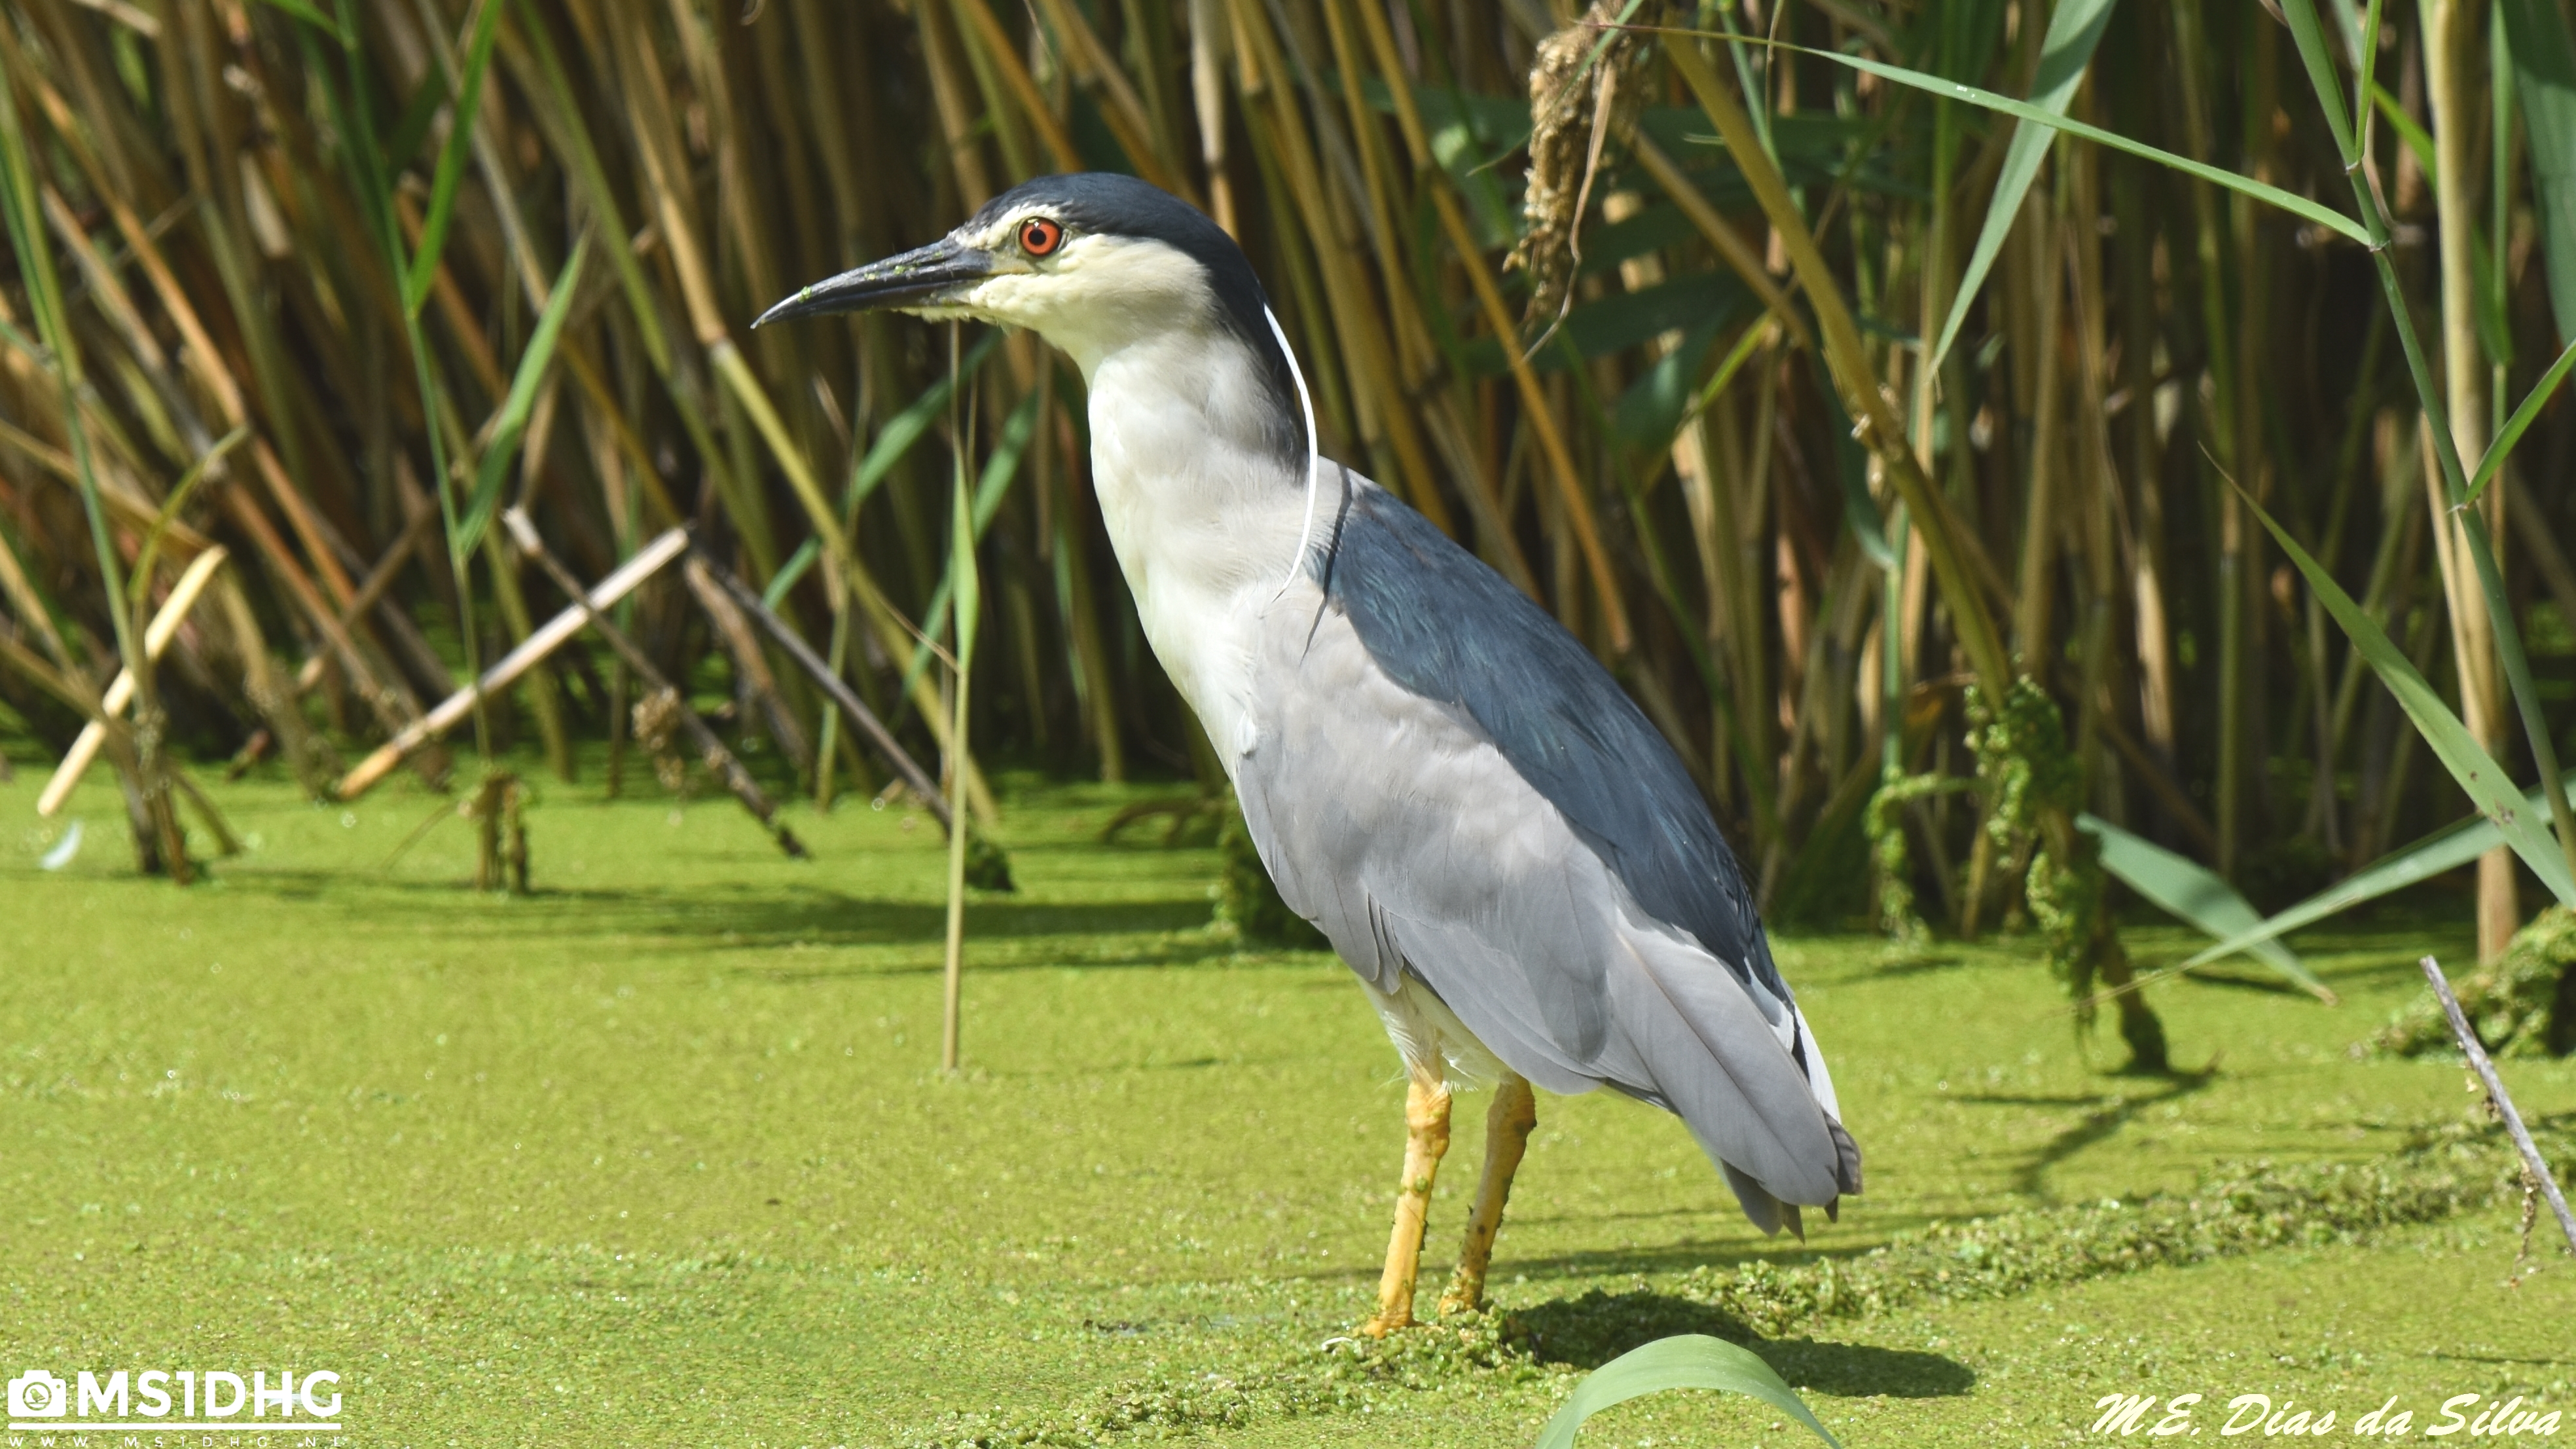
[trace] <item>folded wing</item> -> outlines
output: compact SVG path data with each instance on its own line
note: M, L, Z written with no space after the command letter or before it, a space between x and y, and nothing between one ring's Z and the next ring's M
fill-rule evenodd
M1767 1231L1860 1188L1859 1154L1844 1131L1821 1053L1774 964L1736 865L1677 758L1605 670L1537 606L1394 499L1356 479L1345 486L1320 566L1273 604L1258 663L1260 734L1236 770L1248 826L1287 902L1320 926L1362 979L1391 992L1404 972L1432 989L1496 1057L1540 1086L1569 1094L1605 1084L1676 1111L1723 1169L1753 1221Z

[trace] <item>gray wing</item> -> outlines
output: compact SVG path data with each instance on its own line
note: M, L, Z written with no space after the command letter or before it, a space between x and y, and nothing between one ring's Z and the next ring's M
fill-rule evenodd
M1690 870L1689 852L1653 844L1660 822L1615 798L1603 813L1625 841L1563 809L1512 750L1474 706L1483 684L1421 688L1419 657L1387 667L1388 645L1365 638L1374 583L1356 572L1423 560L1438 574L1481 571L1504 596L1420 583L1428 629L1516 677L1523 719L1546 712L1547 671L1565 672L1563 653L1529 646L1527 616L1498 613L1517 603L1599 677L1576 682L1585 695L1603 688L1632 714L1635 706L1551 619L1424 523L1433 544L1383 520L1398 505L1370 485L1348 487L1323 569L1272 605L1255 665L1258 738L1236 767L1247 824L1286 901L1321 928L1364 981L1390 991L1404 972L1429 987L1504 1064L1548 1090L1572 1094L1605 1084L1676 1111L1722 1167L1754 1221L1767 1230L1859 1187L1858 1153L1833 1117L1822 1059L1764 947L1720 956L1702 934L1641 902L1634 877ZM1645 745L1594 731L1555 731L1555 766L1589 780L1656 779ZM1680 786L1713 842L1716 830L1684 775ZM1676 775L1680 767L1640 715L1636 721ZM1730 858L1709 867L1741 891Z

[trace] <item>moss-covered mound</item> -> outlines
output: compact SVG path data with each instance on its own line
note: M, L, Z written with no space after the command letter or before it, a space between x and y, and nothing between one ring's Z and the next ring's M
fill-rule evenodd
M2517 933L2500 960L2454 983L2468 1021L2492 1055L2499 1057L2565 1056L2576 1047L2576 912L2553 906ZM2442 1008L2429 987L2393 1016L2374 1042L2382 1053L2411 1056L2457 1050Z

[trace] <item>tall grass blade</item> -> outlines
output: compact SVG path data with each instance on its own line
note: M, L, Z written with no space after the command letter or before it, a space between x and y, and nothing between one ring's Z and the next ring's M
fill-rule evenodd
M969 821L965 796L968 776L969 695L980 595L967 459L971 447L956 404L962 381L958 323L949 324L949 394L953 464L951 570L958 598L955 632L954 712L949 741L951 792L948 804L953 827L949 833L943 1015L943 1069L953 1073L959 1068L962 1009L963 915Z
M60 392L61 420L76 463L76 475L99 575L106 594L121 662L139 681L147 676L130 608L125 607L120 563L91 457L90 435L78 402L83 382L80 354L37 200L39 187L31 147L22 126L17 96L4 71L0 68L0 214L14 249L27 301Z
M2260 200L2368 246L2372 238L2359 222L2306 198L2243 175L2191 159L1994 92L1872 59L1780 43L1779 48L1806 54L1923 91L2064 132L2170 167L2224 188Z
M340 32L337 26L306 0L260 0L266 5L316 28L336 42L340 39Z
M483 79L492 57L501 17L510 0L483 0L450 112L450 128L436 167L421 236L404 279L403 302L406 313L416 316L432 291L471 146Z
M2104 869L2160 908L2222 942L2259 931L2263 917L2224 878L2186 858L2087 813L2078 816L2078 825L2101 840L2101 859ZM2284 977L2330 1004L2338 998L2294 953L2270 937L2258 937L2242 947ZM2199 964L2229 953L2203 953L2190 964Z
M2576 46L2563 11L2554 0L2499 0L2527 127L2549 289L2560 339L2576 344Z
M2501 664L2542 780L2559 775L2555 744L2484 515L2469 507L2469 477L2453 438L2441 389L2436 385L2388 247L2389 231L2375 192L2362 176L2358 138L2344 122L2339 79L2327 55L2313 0L2282 0L2281 13L2291 30L2315 94L2327 118L2371 240L2372 259L2390 308L2450 504L2456 513L2491 628L2497 660ZM2556 834L2538 830L2539 839L2558 848L2553 868L2539 872L2562 901L2576 901L2576 812L2563 797L2551 792L2548 803ZM2512 805L2499 797L2500 771L2474 799L2499 801L2509 841L2520 854L2526 842L2514 835ZM2450 238L2446 244L2474 246L2473 238ZM2264 523L2277 535L2280 531L2267 516ZM2314 568L2302 553L2303 568Z
M2315 594L2389 689L2430 747L2482 813L2498 827L2505 842L2563 903L2576 907L2576 884L2564 857L2523 795L2510 788L2507 776L2385 632L2299 543L2249 496L2244 501L2308 581Z
M1938 340L1924 368L1937 372L1966 317L2039 169L2054 133L2036 126L2023 125L2015 130L1978 239L1963 273ZM2062 118L2111 16L2113 0L2065 0L2051 17L2030 104Z
M2495 437L2470 482L2468 496L2471 507L2501 469L2512 449L2537 418L2551 395L2576 365L2576 340L2571 340L2547 373L2540 379Z
M466 513L461 517L452 545L460 557L471 553L479 544L492 519L512 459L526 431L536 398L574 299L590 238L586 232L576 245L558 277L519 364L488 443L478 462L476 484Z
M2368 11L2352 38L2357 62L2357 74L2352 127L2357 136L2364 133L2371 96L2382 92L2374 79L2382 18L2382 0L2369 0ZM2346 21L2350 10L2349 0L2339 0L2337 10L2339 22Z
M2371 99L2381 115L2390 123L2430 184L2438 183L2439 165L2431 133L2404 109L2402 103L2382 86L2374 83L2371 89Z
M1674 1388L1703 1388L1750 1395L1779 1409L1836 1449L1840 1444L1770 1366L1748 1349L1708 1335L1686 1334L1654 1340L1614 1359L1580 1380L1565 1405L1541 1430L1536 1449L1574 1449L1577 1431L1592 1414L1633 1398Z
M2467 864L2505 842L2492 820L2472 815L2384 857L2322 892L2219 942L2182 963L2185 970L2235 953ZM2536 787L2524 796L2534 813L2547 810L2541 790ZM2562 785L2576 785L2574 775Z

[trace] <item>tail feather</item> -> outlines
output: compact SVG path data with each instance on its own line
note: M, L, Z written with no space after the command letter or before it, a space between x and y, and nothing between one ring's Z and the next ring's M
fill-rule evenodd
M1623 931L1624 959L1612 974L1612 1017L1653 1097L1681 1116L1710 1157L1722 1165L1750 1220L1768 1233L1790 1225L1791 1207L1825 1205L1841 1193L1841 1152L1809 1076L1790 1051L1794 1018L1787 1003L1773 1001L1771 1011L1694 941L1673 932Z
M1654 1098L1681 1116L1721 1171L1753 1225L1768 1236L1785 1228L1803 1240L1802 1206L1822 1207L1836 1219L1841 1196L1862 1190L1862 1153L1840 1120L1839 1104L1819 1043L1795 1003L1761 999L1692 942L1638 932L1625 941L1653 994L1625 999L1616 1014L1654 1083Z

